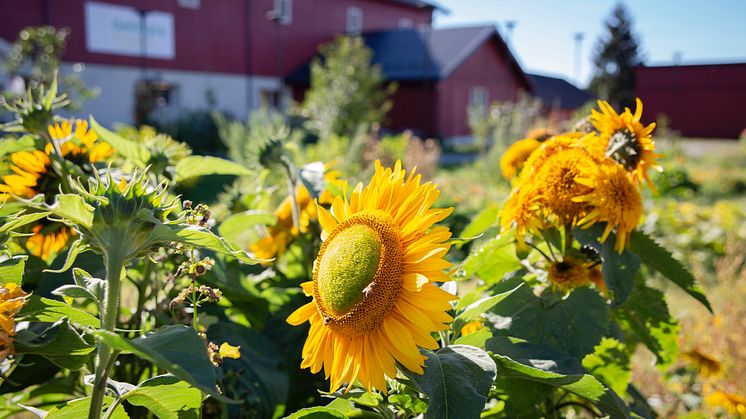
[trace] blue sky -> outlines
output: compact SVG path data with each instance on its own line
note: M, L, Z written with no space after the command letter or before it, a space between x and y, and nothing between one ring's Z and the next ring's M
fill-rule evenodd
M449 10L451 14L435 13L435 27L483 24L497 25L501 34L505 34L505 23L511 20L516 21L510 44L525 70L546 74L563 76L572 81L575 77L575 48L574 33L583 32L580 85L585 86L590 79L592 68L592 52L600 35L604 32L604 23L616 2L607 0L437 0L437 3ZM647 65L672 64L675 52L681 53L681 63L724 62L746 62L746 0L625 0L624 2L634 19L634 29L641 43L643 56Z

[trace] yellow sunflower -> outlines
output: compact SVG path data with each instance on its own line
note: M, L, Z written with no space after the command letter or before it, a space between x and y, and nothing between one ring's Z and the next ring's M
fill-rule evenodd
M712 377L722 373L722 365L718 359L712 356L702 352L697 349L693 349L683 353L681 357L697 368L699 374L705 377Z
M539 193L536 184L523 183L514 189L499 214L501 229L503 233L515 226L515 236L518 242L519 246L523 246L525 242L525 235L542 227L543 223L537 212L540 208L537 202Z
M623 165L630 175L638 184L642 184L643 178L650 187L654 187L648 175L648 169L662 170L656 159L659 155L655 153L655 145L651 135L655 127L655 122L645 126L640 122L643 109L643 105L639 98L636 101L636 109L634 113L627 107L622 114L618 114L606 101L597 101L601 111L592 110L591 121L594 127L598 130L599 134L584 138L583 144L596 158L608 157Z
M639 222L643 214L642 198L639 191L628 177L625 170L621 165L607 160L597 166L596 170L577 176L575 182L582 185L588 189L589 193L572 199L577 203L590 205L591 210L579 223L585 228L589 227L597 222L606 222L606 227L599 241L604 242L615 227L616 235L615 249L621 253L629 239L629 235Z
M746 416L746 398L743 397L736 394L720 391L715 391L705 397L705 401L710 405L722 408L732 415L738 415L739 417Z
M474 333L484 328L484 323L481 319L479 320L475 320L465 324L461 329L461 335L466 336Z
M584 261L567 255L562 261L552 261L547 270L547 276L550 282L561 290L566 292L574 288L591 284L591 273L594 269L589 269Z
M25 304L27 295L18 284L12 283L0 284L0 363L9 355L14 354L13 339L12 337L15 333L15 325L14 316L21 308Z
M59 142L62 155L72 160L76 157L82 157L84 161L80 162L96 163L104 160L112 155L114 150L109 144L98 140L98 137L94 130L89 130L87 121L78 119L73 121L64 121L60 123L53 124L48 127L49 134L53 140ZM47 144L45 152L49 155L52 151L52 144ZM76 125L73 134L73 123Z
M530 181L535 174L546 161L548 157L562 150L576 147L579 141L579 137L569 134L563 134L554 136L544 142L536 149L530 155L524 163L524 170L521 171L521 179L524 181Z
M552 137L556 134L553 130L546 128L536 128L531 130L526 133L526 138L534 139L540 143L546 141Z
M533 138L525 138L514 143L505 151L500 160L500 165L503 176L506 179L511 179L517 174L533 151L539 147L541 143L537 140Z
M455 297L431 283L450 279L443 271L451 265L443 258L450 246L447 242L451 234L447 227L433 225L447 217L453 209L435 209L431 207L439 195L437 186L429 182L421 185L421 177L410 171L409 176L398 161L393 168L384 169L377 160L374 175L368 185L358 184L350 197L336 197L331 206L331 212L321 206L317 206L324 241L314 265L313 280L302 284L303 290L314 299L287 317L288 324L298 325L308 321L311 327L303 349L301 368L310 368L314 374L323 368L333 392L345 383L358 381L369 390L375 388L386 392L385 376L395 378L397 362L417 374L422 374L425 357L418 348L436 349L438 344L430 333L447 329L452 319L448 312Z

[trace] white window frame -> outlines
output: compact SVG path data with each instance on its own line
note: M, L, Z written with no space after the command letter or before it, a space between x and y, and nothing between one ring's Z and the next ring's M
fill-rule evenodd
M347 34L354 35L359 35L363 30L363 11L357 7L351 6L347 8L346 17L346 30Z
M292 22L292 0L274 0L274 16L280 24L285 25L290 25Z

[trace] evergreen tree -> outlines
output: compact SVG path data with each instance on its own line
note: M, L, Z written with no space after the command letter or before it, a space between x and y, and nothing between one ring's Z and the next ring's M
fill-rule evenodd
M619 3L614 9L610 17L606 22L607 33L598 40L594 57L595 71L589 87L598 97L609 101L612 106L618 109L624 106L632 107L634 103L634 94L635 84L634 67L641 65L642 61L639 51L638 40L632 29L633 21L623 4Z

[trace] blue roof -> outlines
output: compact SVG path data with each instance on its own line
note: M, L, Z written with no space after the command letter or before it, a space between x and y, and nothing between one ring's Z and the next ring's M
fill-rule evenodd
M576 109L581 107L589 101L593 100L594 96L586 91L581 89L564 79L559 77L553 77L535 74L529 74L534 86L534 95L540 99L546 107L557 107L561 109Z
M478 26L442 29L414 29L408 28L366 33L362 35L367 46L373 51L372 64L381 66L384 77L390 81L416 81L429 80L434 81L446 79L461 64L486 41L493 39L506 51L508 61L523 78L526 78L519 65L493 26ZM288 75L286 81L290 83L307 83L310 78L310 61ZM531 82L526 80L528 86Z

